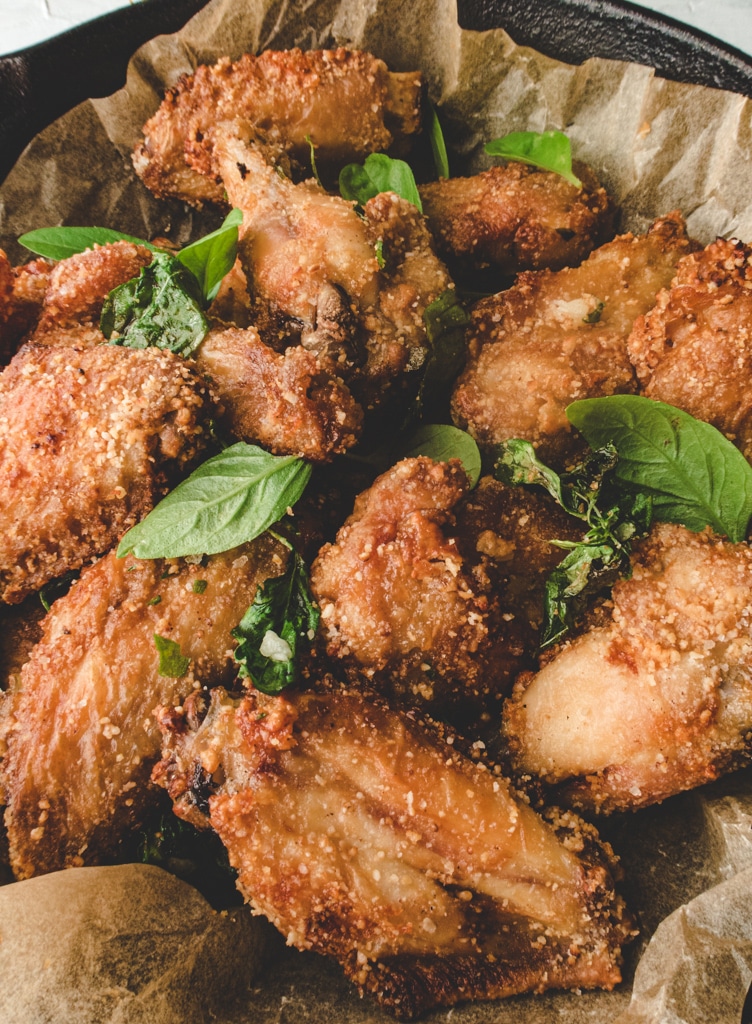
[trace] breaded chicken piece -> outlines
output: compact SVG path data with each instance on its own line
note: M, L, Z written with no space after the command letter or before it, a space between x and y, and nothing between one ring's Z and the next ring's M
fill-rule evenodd
M468 479L458 459L444 464L424 457L402 461L377 479L356 501L353 512L338 533L334 544L324 545L311 568L311 590L320 605L327 655L340 659L353 680L366 678L375 689L393 694L401 704L421 703L456 724L476 723L480 714L495 709L522 665L524 647L508 608L492 590L485 557L472 549L465 558L458 546L453 512L468 490Z
M265 52L256 57L246 53L236 63L225 57L212 66L200 65L193 75L183 77L166 95L161 107L144 127L144 141L136 146L133 157L134 167L146 186L159 198L176 197L200 207L205 201L225 203L223 188L212 170L210 127L221 119L244 119L266 133L306 167L310 167L310 141L316 148L316 163L324 171L394 146L398 148L420 129L421 75L417 72L391 74L383 62L364 52L341 49L303 52L298 49Z
M173 797L177 814L199 824L208 820L226 846L242 892L255 911L266 915L294 946L323 953L338 960L349 979L401 1019L410 1020L434 1007L551 988L612 988L620 979L620 947L630 934L630 919L613 887L609 850L599 844L594 830L571 815L559 815L552 826L514 798L505 780L462 757L430 724L420 724L360 690L309 692L270 698L253 692L237 702L215 689L206 718L200 724L195 700L186 701L182 717L166 708L161 718L166 735L164 756L154 775Z
M732 439L749 459L752 455L752 248L736 240L718 239L701 252L690 255L679 262L671 287L660 291L655 308L637 320L628 342L629 356L634 364L643 394L679 407L716 427Z
M543 171L518 163L510 163L506 166L496 166L471 177L442 179L419 187L423 208L439 254L454 266L454 261L461 260L466 268L496 267L500 275L512 276L524 270L558 269L578 264L594 249L613 237L615 209L605 190L601 188L589 168L579 165L575 169L583 184L579 189L554 172Z
M113 552L85 570L68 594L54 602L44 624L44 634L21 673L19 685L6 696L3 713L7 753L0 770L7 806L5 815L14 872L19 879L77 865L100 863L114 857L129 832L140 826L158 794L147 783L160 749L160 733L152 712L157 705L172 705L199 687L231 682L234 672L232 631L252 602L259 585L284 567L285 549L266 535L249 545L199 561L118 559ZM187 667L161 667L154 635L178 644L180 654L191 661Z
M197 458L209 440L202 424L213 412L213 399L205 382L185 359L158 349L135 350L107 345L86 349L25 345L0 376L0 599L13 604L52 579L108 550L128 528L140 520Z
M363 413L342 381L323 370L314 354L299 347L291 348L281 355L262 342L254 327L243 330L234 328L212 330L203 341L196 355L199 370L209 375L225 411L224 424L239 439L257 443L276 454L295 454L313 461L325 461L353 446L360 435Z
M296 342L316 353L324 369L343 377L359 401L369 407L383 401L387 388L424 363L429 347L422 315L429 303L452 284L448 272L435 255L425 222L414 206L391 193L382 193L367 202L364 219L356 214L353 203L325 192L313 179L296 185L269 162L270 152L255 140L247 141L247 131L225 121L213 130L215 163L232 204L244 211L238 252L256 304L255 321L265 342L280 350Z
M522 676L505 708L503 730L517 775L539 779L553 790L553 797L577 808L603 812L641 807L709 781L752 757L752 550L745 544L732 544L707 533L693 534L681 526L658 525L633 554L633 576L614 586L612 620L563 645L539 673Z
M30 340L42 344L72 344L80 347L102 343L105 339L99 328L99 320L104 302L110 291L134 277L151 262L152 254L148 248L124 240L101 246L97 246L58 262L51 272L45 293L40 319Z
M52 266L47 260L38 259L19 267L12 267L4 251L0 249L0 366L7 364L14 354L20 341L34 326L40 314Z
M656 293L671 280L677 261L693 249L678 212L656 221L646 236L623 235L595 251L581 266L553 273L546 271L523 273L510 290L480 301L472 310L468 362L452 397L452 414L456 424L468 430L483 446L490 446L516 436L534 442L543 461L560 459L571 453L573 441L564 408L573 400L636 391L636 382L625 344L636 318L653 306Z

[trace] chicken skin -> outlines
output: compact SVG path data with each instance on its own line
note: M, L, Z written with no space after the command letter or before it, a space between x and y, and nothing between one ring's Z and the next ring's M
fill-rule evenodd
M176 813L196 824L211 824L227 848L241 891L257 913L265 914L294 946L334 956L354 983L402 1019L412 1019L434 1007L557 987L611 987L619 981L620 946L630 936L630 919L613 888L608 849L601 846L593 830L571 815L559 814L550 825L514 797L504 779L461 756L430 724L421 725L360 690L325 690L271 698L252 692L238 701L215 689L206 717L200 722L202 700L188 699L182 716L165 707L160 719L166 735L163 759L153 775L173 797Z
M538 673L522 675L505 707L503 729L517 777L543 780L548 797L588 811L608 812L641 807L712 780L727 770L750 761L752 726L752 550L745 544L731 544L707 532L695 535L682 527L663 524L655 528L633 556L633 576L614 586L612 619L563 645Z
M231 682L234 672L232 630L254 599L258 585L284 568L285 548L265 535L250 545L200 561L118 559L113 552L83 571L77 584L54 603L43 625L43 637L22 669L19 682L4 698L4 730L8 750L0 768L13 870L18 878L111 859L132 830L139 827L158 794L147 782L160 750L160 733L152 712L157 705L175 703L198 687ZM176 644L187 665L162 665L154 636Z
M472 310L468 362L457 383L452 400L452 414L456 424L468 430L485 447L512 438L523 438L535 444L543 461L558 461L571 454L574 442L564 408L573 400L636 391L637 384L625 345L635 319L654 305L656 293L671 280L678 260L694 248L677 213L656 221L645 236L624 235L596 250L581 266L553 273L546 271L523 273L510 290L480 301Z
M269 149L235 124L225 122L213 130L215 165L232 204L244 211L238 252L256 304L255 321L265 342L280 350L297 343L316 353L323 368L342 377L362 404L369 408L384 400L385 390L424 364L430 347L422 317L427 305L452 285L449 275L434 253L425 221L413 205L391 193L382 193L367 202L363 218L356 214L353 203L325 192L314 180L296 185L273 165Z
M245 53L236 63L224 57L213 66L200 65L192 76L185 76L166 95L160 108L144 127L144 141L135 148L133 159L136 172L150 190L160 198L176 197L200 207L205 201L225 203L224 189L212 170L212 142L207 129L220 120L241 118L267 134L294 158L310 168L310 143L316 147L316 162L324 172L365 156L404 143L420 129L420 99L423 82L419 73L390 73L383 62L366 53L341 49L304 52L298 49L265 52L256 57Z
M594 249L612 237L615 209L605 190L599 186L589 169L579 164L576 169L584 185L579 189L554 172L543 171L518 163L511 163L504 167L496 166L469 178L457 177L445 179L419 186L423 207L439 255L455 268L455 261L461 261L464 268L482 268L490 265L497 268L499 276L512 276L524 270L558 269L578 264Z
M255 328L242 329L213 329L202 343L197 355L198 367L210 377L225 411L223 421L231 433L242 440L258 443L275 454L295 454L313 461L327 461L355 444L360 434L363 415L362 410L341 380L323 371L315 355L299 347L291 347L281 355L262 342Z
M56 577L107 551L128 528L140 520L179 477L190 469L209 438L202 422L213 413L214 403L206 383L187 362L169 352L154 349L138 350L103 345L88 349L26 345L0 376L0 600L15 603Z
M673 282L658 295L656 307L637 320L628 342L629 355L635 366L643 395L677 406L717 427L740 447L748 459L752 457L752 298L752 248L736 240L718 239L701 252L687 256L678 264Z
M324 545L311 568L311 588L320 606L327 654L340 660L352 679L366 678L378 691L390 693L402 704L428 705L434 713L460 726L470 722L476 731L480 714L498 711L498 703L522 666L527 634L498 593L492 591L487 557L471 548L463 554L458 545L454 513L468 489L468 479L458 460L440 464L423 457L399 462L356 499L353 513L338 533L334 544Z

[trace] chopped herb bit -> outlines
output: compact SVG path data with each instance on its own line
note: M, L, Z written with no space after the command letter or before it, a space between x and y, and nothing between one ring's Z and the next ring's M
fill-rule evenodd
M181 654L179 643L154 633L153 637L159 656L159 675L172 678L182 678L188 670L191 659Z
M42 587L38 595L41 603L45 610L49 612L52 604L59 598L65 595L69 590L79 575L78 571L72 570L67 572L57 579L51 581Z

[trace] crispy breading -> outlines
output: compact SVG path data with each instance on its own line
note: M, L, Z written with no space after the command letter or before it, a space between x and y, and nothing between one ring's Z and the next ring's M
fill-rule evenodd
M196 356L199 369L209 375L225 411L224 422L232 433L243 440L258 443L276 454L295 454L314 461L326 461L356 444L362 424L362 411L342 381L323 370L314 354L299 347L291 348L281 355L262 342L254 327L243 330L235 328L213 329L203 341Z
M612 619L565 644L538 674L521 676L504 711L504 731L516 773L554 786L553 798L579 808L604 812L640 807L712 780L730 768L752 760L752 551L747 544L731 544L708 533L692 534L683 526L658 525L633 555L633 576L614 585Z
M52 266L49 262L43 259L34 260L25 265L13 268L4 251L0 249L0 366L7 364L15 352L21 339L33 328L40 314Z
M353 513L338 533L334 544L324 545L311 568L312 590L320 606L328 656L341 659L352 679L366 678L378 690L392 694L400 703L422 703L456 724L471 723L476 730L480 714L494 710L523 663L524 648L517 627L501 595L492 591L486 557L470 546L464 556L458 545L453 512L468 490L468 480L459 460L439 464L425 457L401 461L356 499Z
M230 682L234 675L232 630L253 601L258 585L284 567L285 549L267 535L249 545L201 560L141 561L131 557L119 560L113 552L83 572L68 594L55 601L44 623L44 635L22 670L18 686L5 697L3 711L7 753L1 767L12 866L19 879L80 864L96 864L115 856L130 831L139 826L158 795L147 780L160 751L160 735L152 712L158 704L172 705L198 687ZM154 635L174 641L191 664L180 678L161 673Z
M752 457L752 260L752 248L736 240L717 239L703 251L685 257L678 265L671 287L660 291L655 308L637 320L628 342L628 351L636 370L644 395L679 407L717 427L737 444L748 458Z
M637 384L625 344L637 316L653 306L656 293L671 280L677 261L693 249L679 213L657 220L645 236L624 235L596 250L581 266L552 273L547 271L523 273L511 289L479 302L472 311L468 363L455 388L452 403L453 419L486 447L514 437L524 438L536 444L543 459L557 459L572 453L573 437L564 409L574 399L635 392Z
M453 177L421 185L419 189L425 213L440 255L449 262L461 260L463 268L495 266L500 275L514 275L524 270L558 269L578 264L594 249L613 236L615 207L588 167L578 164L576 171L583 183L581 188L572 185L560 175L516 163L497 166L471 177Z
M448 273L434 253L425 221L413 205L391 193L383 193L366 203L364 219L356 214L353 203L325 192L314 180L295 185L269 162L270 151L248 136L248 128L225 122L213 129L215 163L232 204L244 211L238 252L256 305L255 321L265 342L281 349L298 342L316 353L323 367L342 377L360 402L370 407L384 401L388 388L422 365L429 349L423 317L427 305L452 284Z
M306 167L310 167L310 140L316 148L316 161L323 171L405 142L420 129L420 73L390 73L383 62L364 52L342 49L266 51L256 57L246 53L236 63L225 57L212 66L200 65L193 75L183 77L166 95L162 105L144 127L144 141L136 146L133 158L135 170L146 186L159 197L177 197L198 206L207 201L225 203L222 185L213 175L209 128L218 121L231 118L245 119L266 133Z
M208 386L188 362L169 352L151 348L139 351L105 344L88 349L25 345L0 376L0 599L13 603L57 576L108 550L128 528L144 516L175 481L191 467L209 439L201 422L213 413L214 405Z
M611 987L619 981L620 945L629 938L631 921L613 887L610 851L599 844L594 830L571 815L558 815L552 827L514 797L505 779L464 758L430 723L419 723L360 690L322 690L269 698L254 692L238 701L215 689L204 722L199 725L196 699L185 702L183 716L164 710L165 749L153 778L168 789L178 814L198 824L209 822L219 834L238 873L238 886L255 910L266 915L294 946L334 956L351 980L401 1019L411 1019L435 1007L556 987Z

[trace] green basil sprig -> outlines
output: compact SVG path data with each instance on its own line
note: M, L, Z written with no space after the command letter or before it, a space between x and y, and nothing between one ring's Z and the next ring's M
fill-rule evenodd
M187 555L216 554L252 540L281 518L300 498L311 476L311 466L298 456L272 456L257 446L239 442L206 461L157 505L143 520L124 535L118 548L118 558L131 552L138 558L173 558Z
M168 350L185 357L191 356L209 331L209 323L203 312L203 300L197 278L175 257L163 252L156 252L148 266L142 268L140 274L112 290L103 305L100 321L100 328L105 337L113 343L136 349L155 347Z
M179 644L171 639L163 637L154 633L153 638L159 657L159 666L158 671L159 675L172 678L182 678L188 670L190 663L190 658L182 654Z
M541 169L551 171L561 176L577 188L582 187L582 182L573 173L570 141L564 133L554 130L542 132L513 132L486 144L485 150L488 154L501 157L508 160L526 163Z
M422 213L422 204L413 173L409 165L401 160L391 158L385 154L369 154L363 165L354 163L346 165L341 171L339 177L340 194L347 200L354 201L362 208L368 200L383 192L393 192L410 202Z
M452 459L460 459L473 488L477 484L481 473L481 455L477 444L472 436L459 428L445 424L423 424L408 436L400 450L400 458L412 458L420 456L427 456L438 462L446 462Z
M269 578L259 589L253 602L232 634L239 643L234 653L241 678L250 678L256 689L268 694L276 694L297 681L299 645L313 641L320 619L320 612L311 594L305 564L299 555L291 550L286 571L280 576Z
M639 396L619 395L578 401L568 406L566 413L570 421L585 437L592 448L612 444L618 452L619 459L614 471L614 480L624 492L638 492L652 497L655 519L682 524L695 532L709 525L715 532L737 542L745 540L752 512L752 468L740 451L715 428L670 405Z

